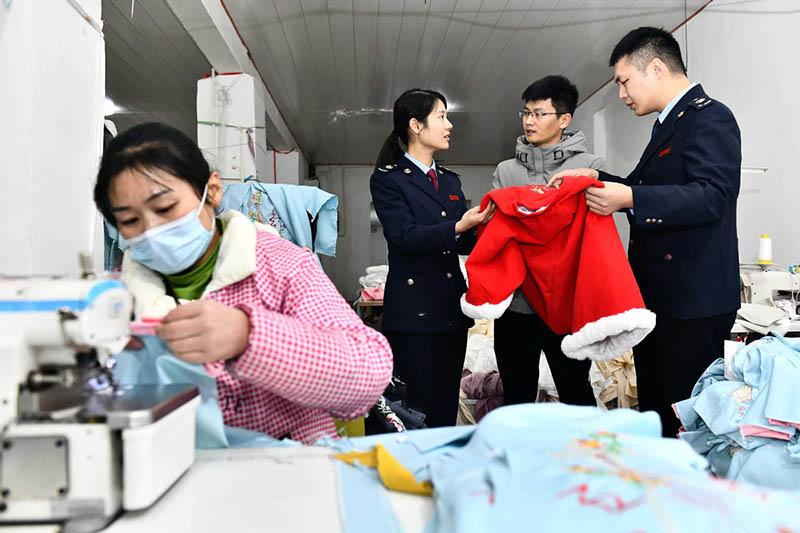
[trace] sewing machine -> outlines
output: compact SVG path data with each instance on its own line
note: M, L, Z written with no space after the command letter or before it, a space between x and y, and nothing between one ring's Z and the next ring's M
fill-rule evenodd
M100 530L124 510L140 510L152 505L194 462L195 412L200 400L196 386L188 385L121 387L114 383L111 372L113 361L109 356L122 350L129 341L132 298L121 283L112 279L0 278L0 527L16 524L59 524L63 533L81 533Z
M752 271L742 274L744 286L750 303L770 305L773 305L773 301L784 298L791 298L793 294L800 292L800 275L794 274L787 271L782 271L761 269L761 270Z

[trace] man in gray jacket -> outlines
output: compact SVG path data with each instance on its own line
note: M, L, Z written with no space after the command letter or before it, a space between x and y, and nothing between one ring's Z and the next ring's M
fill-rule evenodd
M565 76L547 76L531 84L522 95L523 110L519 112L525 134L516 141L516 157L499 163L493 174L492 189L533 184L546 185L550 177L562 169L575 168L588 168L601 169L604 165L603 159L586 151L584 134L580 131L566 132L577 104L578 90ZM505 405L535 401L539 374L538 367L540 351L544 350L561 402L580 405L597 405L587 376L591 362L587 360L580 361L567 358L559 346L564 335L556 335L537 315L518 289L509 308L495 323L495 352L503 385Z

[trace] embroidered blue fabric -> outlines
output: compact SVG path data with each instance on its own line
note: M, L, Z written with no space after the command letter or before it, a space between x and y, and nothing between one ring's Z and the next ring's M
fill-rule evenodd
M336 241L338 235L337 220L338 197L315 187L280 184L270 184L255 182L225 184L221 207L225 209L234 209L248 216L252 221L273 226L281 236L300 246L307 247L317 253L335 257ZM311 228L307 213L316 219L316 235L312 242Z
M707 461L693 451L685 441L660 438L660 422L655 413L641 413L622 409L606 412L594 408L552 404L529 404L504 407L491 412L476 426L414 431L399 435L383 435L332 443L342 451L366 450L380 442L420 480L429 480L434 484L436 512L425 532L530 531L534 516L536 530L569 531L765 531L800 527L800 516L795 510L800 502L800 493L761 489L711 478L706 471ZM380 530L381 519L362 507L358 518ZM348 481L342 477L341 498L349 498ZM345 465L352 473L361 471Z

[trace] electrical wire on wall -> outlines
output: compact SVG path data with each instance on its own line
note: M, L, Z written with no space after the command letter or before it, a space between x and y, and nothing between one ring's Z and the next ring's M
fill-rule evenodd
M242 74L238 72L220 73L212 68L209 99L212 120L199 120L195 122L200 126L208 126L213 128L213 145L201 150L214 168L220 172L225 179L237 179L241 182L256 179L256 175L266 176L266 168L259 168L257 154L263 154L267 159L270 150L265 143L257 143L256 130L267 130L266 125L243 125L230 123L229 109L232 102L231 91L242 78L237 79L229 84L222 83L220 78L227 75ZM246 172L245 161L245 153L249 153L252 163L252 172ZM235 132L225 133L227 129L237 130ZM231 154L238 148L238 156Z

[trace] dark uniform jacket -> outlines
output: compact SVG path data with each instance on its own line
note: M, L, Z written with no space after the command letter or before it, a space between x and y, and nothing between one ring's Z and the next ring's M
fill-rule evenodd
M688 91L671 110L652 138L635 169L624 179L600 171L600 180L623 182L632 187L634 208L628 215L630 226L629 260L647 307L660 317L680 319L704 318L731 312L739 308L740 294L738 247L736 224L736 206L740 185L741 151L740 132L733 114L726 106L709 98L698 84Z
M473 322L461 313L459 301L467 288L459 265L458 254L469 254L476 241L475 229L463 233L456 240L455 225L467 209L459 175L437 164L439 191L415 164L403 156L395 164L380 168L371 176L370 187L374 207L383 227L388 246L389 271L385 288L383 322L383 330L389 332L437 333L458 331L470 327Z

